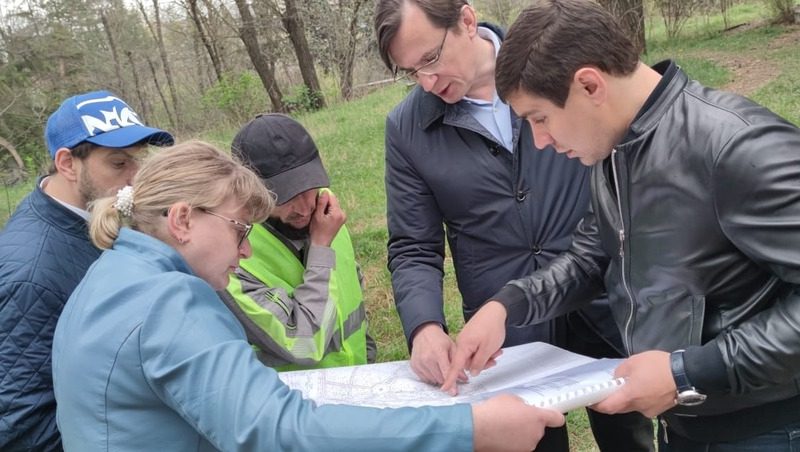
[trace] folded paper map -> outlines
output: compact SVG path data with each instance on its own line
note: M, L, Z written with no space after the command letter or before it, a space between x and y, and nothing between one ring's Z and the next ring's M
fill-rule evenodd
M621 359L595 359L573 353L545 343L537 342L502 349L503 353L497 360L497 365L459 385L459 396L450 396L438 388L420 381L413 372L408 361L401 361L336 368L283 372L278 374L285 383L319 404L344 404L377 407L403 407L477 402L501 393L516 394L532 405L564 412L599 402L621 386L625 381L612 375Z

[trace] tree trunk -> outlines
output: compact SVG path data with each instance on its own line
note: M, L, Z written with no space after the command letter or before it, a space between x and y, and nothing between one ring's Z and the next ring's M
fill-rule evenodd
M114 85L118 95L119 95L124 99L126 99L127 95L124 88L124 82L122 76L121 65L115 41L111 32L109 23L106 11L100 10L100 16L102 25L108 41L112 56L116 78Z
M21 171L25 170L24 164L19 154L11 143L2 137L0 137L0 147L4 147L9 152Z
M273 111L278 112L285 112L286 109L282 99L282 95L274 75L274 67L267 57L261 50L257 37L257 32L254 23L253 16L245 0L235 0L241 19L241 25L239 29L239 35L245 46L252 63L261 80L263 85L269 96L273 107Z
M181 121L177 92L171 70L164 42L160 17L160 11L158 5L158 0L152 0L154 10L155 24L152 23L147 15L141 0L137 0L140 11L151 34L158 47L160 60L161 59L172 102L172 108L174 115L174 121L173 126L179 129Z
M624 32L633 43L640 55L646 53L645 28L643 0L600 0L600 3L614 15L618 20Z
M133 77L135 88L141 109L140 112L143 114L142 119L146 122L148 121L144 118L149 118L150 111L150 107L144 95L141 87L141 83L138 76L138 72L134 63L132 55L132 51L127 51L126 54L129 64L131 68L131 73Z
M353 69L357 39L357 28L360 9L364 3L364 0L354 0L352 12L348 27L348 32L344 41L338 45L339 51L337 57L337 63L340 75L340 92L343 99L350 100L353 95Z
M304 26L299 14L295 0L284 0L285 11L281 16L282 22L288 34L296 55L299 67L304 83L313 97L314 101L313 108L317 109L325 107L325 101L322 93L314 64L314 60L305 34Z
M188 12L194 24L200 39L208 54L213 66L216 75L217 81L222 82L222 68L220 59L211 43L200 18L200 12L197 4L197 0L187 0Z
M147 57L147 61L149 65L157 91L159 95L167 115L172 128L174 129L176 125L176 121L174 119L168 103L161 86L157 76L157 72L155 66L151 60Z
M208 12L207 16L200 16L210 41L211 45L219 59L221 72L225 74L227 69L226 58L226 42L228 36L227 29L236 30L235 21L229 10L223 2L218 5L214 5L212 0L202 0Z
M216 79L214 74L212 74L213 69L211 65L205 64L205 59L207 56L204 49L201 49L201 44L198 39L192 39L192 49L194 53L194 57L197 81L200 93L203 93L210 88L214 84Z

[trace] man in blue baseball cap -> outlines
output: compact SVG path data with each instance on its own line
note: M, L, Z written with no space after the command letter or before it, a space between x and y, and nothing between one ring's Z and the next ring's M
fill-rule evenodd
M110 92L96 91L67 98L49 118L45 130L45 141L53 162L49 174L39 179L34 190L20 204L0 234L0 451L34 450L39 451L62 450L55 418L56 407L52 386L50 354L55 326L66 300L100 252L90 241L87 233L88 205L95 199L115 192L126 185L130 185L148 144L162 146L173 144L174 138L167 132L146 126L128 104Z

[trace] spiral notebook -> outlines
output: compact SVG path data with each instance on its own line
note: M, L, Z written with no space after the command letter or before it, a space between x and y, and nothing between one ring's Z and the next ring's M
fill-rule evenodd
M594 404L602 400L618 389L624 382L624 378L614 378L614 379L578 387L562 393L531 401L525 400L530 404L542 408L548 408L564 412L577 408Z
M563 412L591 405L604 399L624 384L624 378L613 378L613 371L619 360L600 360L591 362L518 385L485 394L489 396L502 392L511 392L523 398L528 404L542 408L548 408Z
M419 381L407 361L402 361L338 368L283 372L278 375L285 383L319 404L345 404L378 407L392 407L438 405L477 402L501 393L514 393L532 405L564 412L599 402L625 383L622 379L614 378L614 370L621 360L607 359L595 359L567 351L551 345L537 342L504 349L495 366L470 379L468 383L459 385L459 395L454 397L444 393L437 387Z

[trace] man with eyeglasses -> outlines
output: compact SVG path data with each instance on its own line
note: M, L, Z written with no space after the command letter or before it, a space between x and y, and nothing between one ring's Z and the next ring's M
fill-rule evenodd
M375 361L376 343L367 335L367 323L361 287L361 276L356 264L349 234L344 224L346 217L333 193L328 190L329 180L314 141L301 124L286 115L264 114L253 119L238 132L232 143L232 152L256 172L276 197L276 206L267 222L253 226L249 239L253 256L240 261L240 266L231 277L227 290L219 294L242 324L261 361L278 370L289 370L356 365Z
M453 342L448 335L444 313L442 283L445 258L445 237L449 246L466 320L507 281L524 276L543 266L569 246L574 229L589 208L589 169L551 150L535 150L528 124L518 118L496 94L494 78L495 59L503 39L503 31L490 24L478 23L476 13L466 0L377 0L374 25L382 59L398 80L417 83L416 88L388 115L385 134L388 241L388 261L396 304L410 348L412 368L420 378L433 384L442 384L449 368ZM621 357L621 339L604 298L583 310L550 321L507 331L505 347L540 340L593 357ZM613 416L588 411L596 441L602 451L653 451L653 422L637 413ZM569 447L566 429L550 430L536 450L568 451Z
M100 256L100 250L91 243L88 233L89 204L96 199L113 194L125 185L130 185L149 144L161 146L173 144L174 138L167 132L146 126L126 102L108 91L96 91L69 97L49 116L45 129L46 146L52 161L49 174L38 179L34 189L19 205L0 234L0 376L0 451L61 451L61 439L56 426L56 407L51 372L51 348L56 324L67 300L90 266Z

